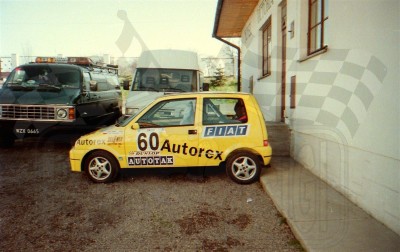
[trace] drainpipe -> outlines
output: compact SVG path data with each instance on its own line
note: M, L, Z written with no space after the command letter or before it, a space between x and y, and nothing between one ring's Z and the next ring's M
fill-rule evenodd
M240 92L241 90L241 61L240 59L241 55L241 51L240 47L228 41L223 39L224 38L219 37L215 34L213 34L213 37L225 43L230 46L236 48L238 52L238 67L237 86L237 91Z
M237 88L238 90L236 91L240 92L241 90L241 51L240 47L228 41L223 39L223 38L218 36L217 33L220 16L224 0L219 0L217 6L216 17L215 17L213 33L212 35L213 37L234 48L237 49L238 53L238 65Z

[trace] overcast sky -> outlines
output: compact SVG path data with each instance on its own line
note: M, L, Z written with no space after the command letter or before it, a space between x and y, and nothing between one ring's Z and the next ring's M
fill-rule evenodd
M14 52L22 56L55 56L59 54L65 56L88 56L108 54L115 56L138 57L144 48L151 49L178 49L193 50L204 56L217 56L223 43L212 37L217 0L0 0L0 56L8 56Z

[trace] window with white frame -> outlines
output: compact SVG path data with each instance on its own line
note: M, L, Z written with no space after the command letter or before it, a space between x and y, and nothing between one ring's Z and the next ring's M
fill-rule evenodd
M262 77L267 76L271 74L271 53L272 49L271 30L271 18L269 18L266 23L263 27L262 34Z
M326 48L326 35L328 15L328 0L309 0L308 7L308 15L309 13L308 20L308 55L310 55Z

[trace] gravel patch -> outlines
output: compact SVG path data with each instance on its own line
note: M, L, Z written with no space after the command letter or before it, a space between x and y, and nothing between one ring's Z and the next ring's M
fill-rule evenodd
M94 184L82 173L74 173L70 172L68 153L69 145L51 142L39 147L35 142L17 142L13 148L0 150L0 192L2 201L0 205L0 247L2 251L171 251L303 251L301 247L283 218L279 214L272 202L259 183L248 185L239 185L231 181L226 175L224 170L219 168L208 168L204 170L178 169L146 169L124 171L116 182L109 184Z

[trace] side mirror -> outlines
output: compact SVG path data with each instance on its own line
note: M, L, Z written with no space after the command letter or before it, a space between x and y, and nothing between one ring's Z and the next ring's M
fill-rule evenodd
M98 87L97 85L97 81L93 80L92 80L88 83L90 83L90 90L93 91L97 91Z
M203 91L209 91L209 84L207 83L203 83Z
M133 123L131 127L132 130L136 130L140 129L140 125L137 123Z
M125 90L129 90L130 84L128 83L131 83L127 80L126 79L123 83L123 89Z

